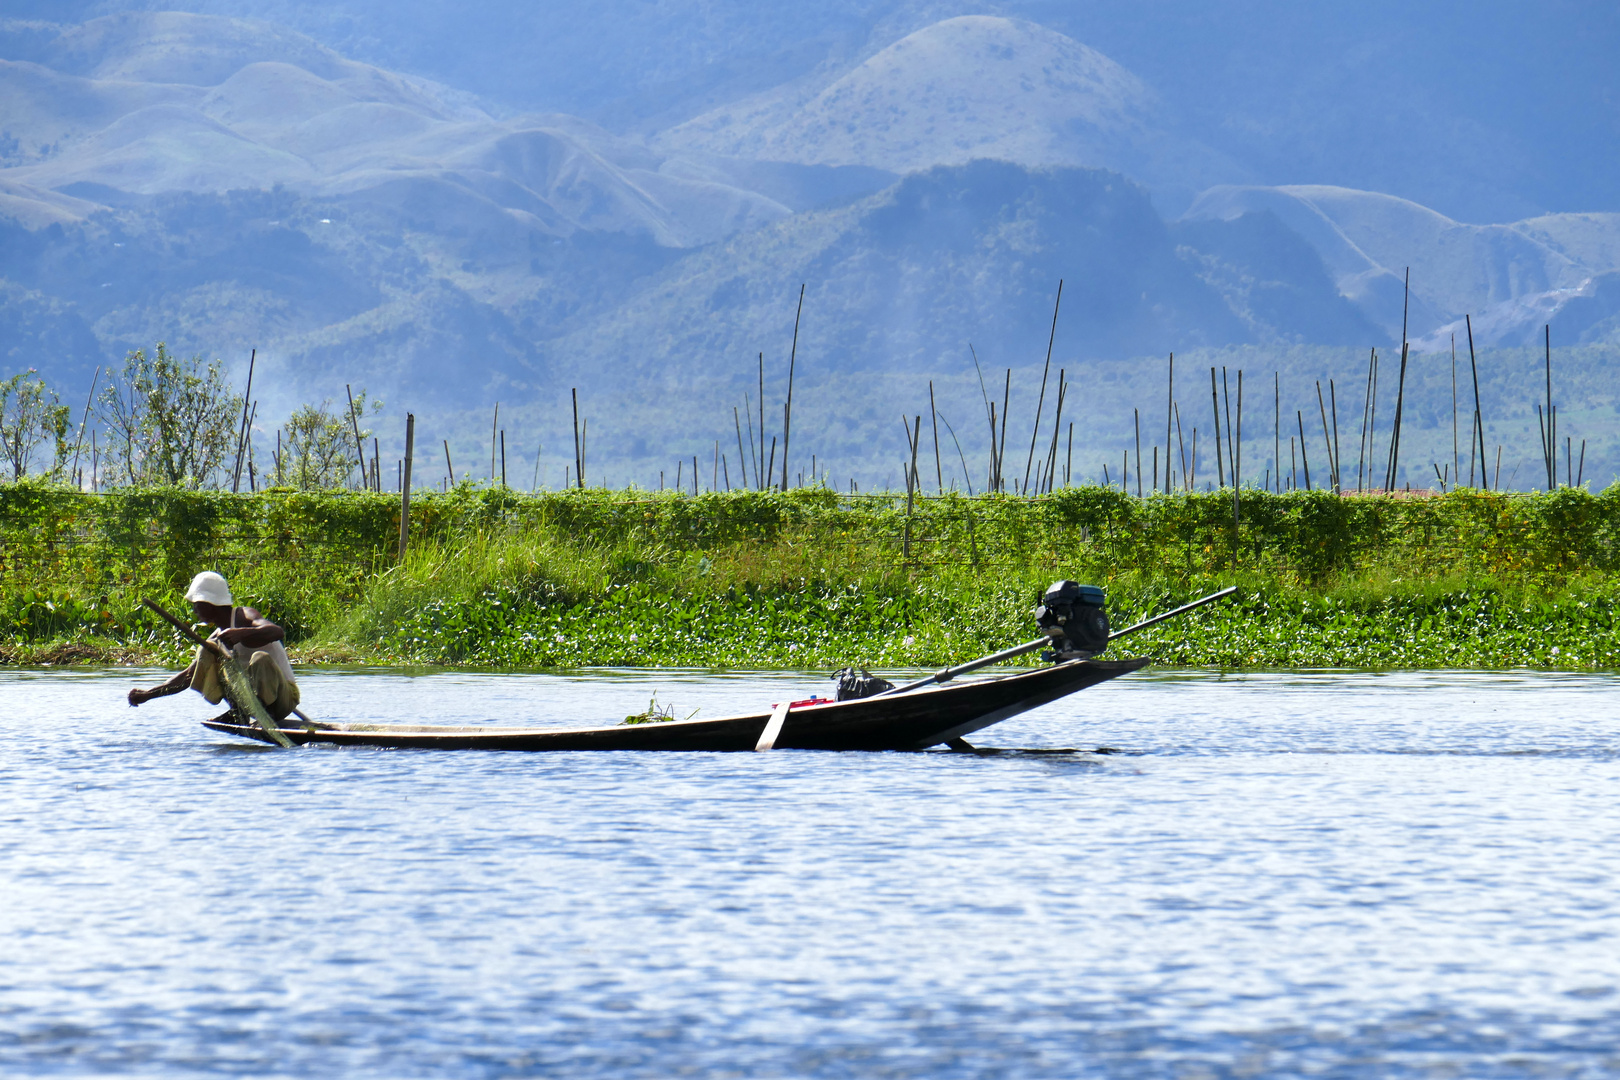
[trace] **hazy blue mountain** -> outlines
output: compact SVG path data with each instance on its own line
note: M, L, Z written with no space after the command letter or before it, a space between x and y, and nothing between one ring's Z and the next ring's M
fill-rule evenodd
M690 246L785 215L790 209L765 195L738 188L707 158L681 169L660 170L669 160L570 117L527 117L498 121L443 88L346 60L292 32L217 17L164 13L107 17L68 31L39 54L60 68L24 61L0 61L0 84L6 95L5 129L17 162L0 171L10 198L43 202L50 191L96 198L108 189L126 194L253 189L284 185L314 195L374 192L383 200L429 208L448 217L477 212L466 203L490 203L558 236L580 230L646 233L661 245Z
M1313 250L1271 218L1170 227L1157 215L1145 190L1117 173L1069 168L1028 169L1010 163L982 161L912 175L889 190L842 209L801 214L680 259L641 287L635 296L548 348L558 372L575 381L602 380L616 356L636 355L649 372L672 380L722 361L739 366L761 346L762 329L778 327L801 282L807 283L802 354L810 365L842 371L936 371L942 353L961 358L972 341L987 365L1022 363L1045 354L1057 283L1065 282L1058 341L1063 356L1114 359L1209 345L1295 340L1324 331L1332 342L1359 343L1379 334L1336 291Z
M561 112L587 116L620 133L656 131L793 80L837 77L913 32L957 15L993 15L1030 20L1093 48L1153 87L1175 127L1245 168L1260 184L1328 184L1393 193L1469 223L1508 222L1546 211L1620 210L1620 141L1614 138L1613 100L1620 99L1620 72L1611 61L1620 43L1620 8L1566 0L1543 3L1415 4L1383 0L1351 5L1258 4L1244 0L1013 0L969 4L954 0L835 0L794 9L709 0L673 0L653 6L622 0L560 0L542 5L482 0L453 5L424 0L10 0L9 17L72 24L109 12L169 8L259 18L303 32L349 57L472 92L502 113ZM38 60L43 33L11 28L6 56Z
M1139 78L1099 52L1050 29L1026 21L986 16L964 16L923 27L834 78L800 80L721 106L659 135L659 145L708 149L726 154L817 164L867 165L901 174L988 157L1028 165L1079 165L1117 169L1163 191L1190 194L1206 186L1245 175L1245 170L1189 138L1172 135L1160 100Z
M1528 344L1550 320L1556 345L1591 344L1578 364L1605 364L1620 333L1620 211L1611 186L1616 140L1598 138L1601 96L1616 78L1592 51L1614 37L1611 16L1551 7L1533 24L1505 7L1474 8L1461 28L1439 13L1373 5L1350 16L1156 0L1134 5L865 0L780 12L722 3L512 5L234 0L191 13L118 0L40 5L14 0L0 24L0 330L11 365L37 364L70 392L99 364L154 341L239 362L259 347L267 416L359 383L465 436L496 399L516 422L540 424L575 385L588 395L604 460L650 460L712 426L714 401L741 393L758 352L782 362L800 283L807 284L802 341L808 423L822 424L822 451L859 473L863 454L886 455L892 398L935 376L960 416L977 385L966 343L992 368L1036 364L1045 353L1056 281L1066 281L1054 361L1083 374L1099 437L1117 428L1165 353L1190 351L1296 377L1343 374L1400 337L1403 270L1412 267L1411 334L1418 348L1444 351L1467 313L1479 346ZM1499 68L1457 67L1460 53L1500 55L1508 30L1526 54ZM1437 361L1426 358L1416 431L1430 427ZM1413 51L1452 32L1463 44L1422 65ZM1573 422L1613 425L1604 407ZM1579 87L1566 104L1547 87Z
M1203 193L1186 214L1189 220L1225 220L1260 211L1271 213L1312 244L1333 276L1338 289L1390 334L1399 336L1404 313L1409 315L1411 337L1424 349L1441 347L1452 332L1460 332L1463 314L1472 313L1478 344L1517 343L1577 298L1594 299L1597 278L1620 270L1620 214L1553 215L1510 225L1465 225L1409 201L1375 193L1320 186L1275 188L1215 187ZM1410 267L1412 302L1409 314L1403 309L1405 273ZM1583 319L1578 334L1589 334L1597 320Z

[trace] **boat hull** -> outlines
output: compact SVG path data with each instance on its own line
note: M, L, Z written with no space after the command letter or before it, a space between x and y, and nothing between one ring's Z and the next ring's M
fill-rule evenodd
M776 749L852 751L919 750L958 738L1092 686L1140 669L1148 659L1078 660L992 680L976 681L902 694L804 706L790 710L774 743ZM281 727L294 744L319 743L408 749L542 751L689 751L721 752L755 750L770 717L769 709L758 713L704 720L576 728L524 728L504 726L313 724ZM208 721L204 725L214 730L268 743L270 736L254 726Z

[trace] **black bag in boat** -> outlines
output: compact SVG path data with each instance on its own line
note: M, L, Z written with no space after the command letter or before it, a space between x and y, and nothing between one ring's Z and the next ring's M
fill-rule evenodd
M894 684L863 669L858 672L854 667L846 667L835 674L833 678L836 683L835 701L843 701L860 699L878 695L894 688Z

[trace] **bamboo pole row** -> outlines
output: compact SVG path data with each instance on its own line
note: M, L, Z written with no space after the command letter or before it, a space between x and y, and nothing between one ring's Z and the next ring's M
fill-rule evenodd
M1023 475L1008 476L1006 452L1012 426L1012 367L1006 367L1000 402L990 397L976 349L968 343L984 406L989 451L983 475L986 492L1041 495L1073 482L1074 421L1063 426L1070 382L1061 366L1050 421L1045 410L1065 282L1058 281ZM1336 379L1315 380L1318 430L1308 432L1299 408L1291 435L1289 464L1281 462L1281 378L1274 371L1273 454L1261 481L1267 490L1352 490L1341 452ZM745 392L742 405L732 408L741 487L785 491L806 478L789 467L798 345L807 286L802 283L795 310L780 433L766 446L764 356L757 352L757 398ZM1404 277L1400 364L1396 372L1392 413L1383 447L1379 445L1380 356L1376 347L1368 352L1354 491L1392 491L1402 482L1407 406L1405 391L1413 360L1409 338L1410 268ZM1179 407L1174 353L1166 361L1166 439L1143 447L1141 408L1132 408L1130 443L1120 462L1119 483L1141 497L1147 492L1196 491L1201 458L1198 425L1185 426ZM1243 370L1210 367L1211 421L1216 489L1233 488L1233 524L1242 520L1238 490L1260 480L1243 474ZM1534 403L1546 488L1583 483L1586 441L1562 433L1552 386L1550 324L1544 327L1543 395ZM1471 316L1464 315L1473 406L1469 420L1467 486L1500 490L1503 447L1498 444L1491 470ZM251 398L257 350L252 350L231 470L233 491L239 491L244 474L252 491L258 479L252 441L258 403ZM962 483L974 493L973 474L958 434L941 410L933 379L928 380L928 413L937 492L946 489L940 426L944 424L962 470ZM1430 462L1441 491L1464 485L1456 342L1452 334L1450 363L1453 451L1451 463ZM380 446L375 436L368 456L358 423L360 408L346 383L349 427L355 443L360 488L381 493ZM564 469L564 487L586 488L588 463L588 419L581 413L578 388L571 389L574 452L572 466ZM922 493L920 412L906 426L906 458L901 464L909 505ZM506 441L496 402L492 414L489 480L507 487ZM728 454L715 439L711 455L710 490L733 490ZM74 442L72 474L77 475L83 436L101 371L98 367ZM1309 461L1309 442L1319 435L1325 471L1317 485ZM285 477L286 462L279 428L273 459L277 483ZM443 440L446 489L457 483L448 440ZM813 452L808 483L823 484L829 480ZM97 433L92 429L92 482L100 465ZM677 461L676 489L687 488L686 461ZM531 489L539 487L542 456L537 446ZM697 458L691 458L692 493L700 491ZM404 485L409 453L398 464L400 485ZM1108 463L1102 463L1104 484L1115 482ZM1059 450L1066 429L1069 442L1060 467ZM1381 452L1384 468L1380 479L1373 470Z

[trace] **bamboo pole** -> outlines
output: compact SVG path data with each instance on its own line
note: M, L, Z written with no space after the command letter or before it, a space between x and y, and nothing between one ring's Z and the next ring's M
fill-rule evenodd
M1556 447L1557 436L1554 407L1552 401L1550 359L1550 323L1544 326L1545 346L1546 395L1548 422L1548 437L1546 451L1548 460L1547 469L1549 478L1548 487L1549 491L1556 487L1556 466L1557 462Z
M742 428L738 409L734 405L734 422L739 450L739 463L742 474L743 485L747 487L747 463L743 448ZM728 479L727 490L729 491L730 487Z
M996 454L996 435L997 429L996 424L995 403L991 401L989 417L991 442L987 490L992 493L998 490L996 480L998 468Z
M85 408L81 416L81 421L76 436L71 472L77 473L82 445L82 437L88 421L88 414L94 400L94 395L103 367L99 364L93 376ZM94 481L94 473L92 469L92 484ZM82 489L82 480L78 486Z
M1173 391L1174 377L1174 357L1172 351L1169 355L1167 379L1167 431L1165 447L1166 468L1165 475L1165 492L1168 496L1171 492L1171 483L1170 468L1172 437L1172 424L1174 409L1174 395Z
M577 397L577 388L572 388L571 392L573 412L573 423L575 458L574 469L577 486L583 490L583 475L582 448Z
M1336 409L1336 394L1334 382L1330 377L1330 390L1329 401L1333 427L1333 455L1335 462L1335 494L1343 494L1342 458L1340 453L1339 432Z
M971 342L968 342L970 351L981 391L981 397L986 411L986 415L990 428L990 484L986 487L987 494L995 489L993 485L995 469L996 443L994 416L994 407L987 390L983 377L982 368L977 359L976 350Z
M1242 435L1243 393L1243 372L1240 368L1237 373L1238 389L1238 409L1236 435L1234 446L1233 485L1234 529L1240 527L1240 504Z
M499 404L498 400L495 404L492 419L491 448L491 459L489 476L492 486L495 480L496 475L497 437Z
M962 470L963 480L970 497L974 494L971 483L971 473L965 458L965 454L961 447L959 439L954 435L954 428L941 412L938 417L944 423L956 449L957 449Z
M937 430L938 426L938 420L933 382L930 378L929 385L931 424L931 430L934 448L934 454L936 461L936 485L939 493L943 494L942 464Z
M759 458L756 454L753 427L753 405L745 391L745 403L741 413L748 417L747 430L748 451L745 458L740 447L739 454L744 487L759 487ZM748 478L752 475L753 481Z
M782 446L783 467L782 472L782 491L787 492L789 484L788 451L791 422L791 408L793 392L796 357L796 345L799 329L800 317L805 289L805 285L801 283L801 291L796 314L792 348L790 355L790 365L787 396L784 411L784 428Z
M1223 365L1221 369L1221 391L1224 413L1227 453L1227 461L1232 484L1236 486L1238 482L1236 467L1236 453L1233 441L1233 435L1231 411L1231 400L1227 372L1227 368Z
M1554 479L1551 472L1551 467L1548 452L1548 427L1544 417L1542 404L1538 401L1535 406L1538 423L1538 432L1542 453L1544 473L1548 492L1552 490Z
M250 483L250 492L256 492L255 471L253 461L252 432L257 412L257 401L255 400L252 405L245 431L245 438L243 446L243 459L248 472Z
M1486 486L1484 482L1486 475L1485 471L1488 463L1483 428L1483 416L1480 403L1476 356L1471 329L1471 316L1465 314L1465 326L1467 331L1475 408L1476 426L1478 438L1481 486Z
M990 402L990 477L985 485L985 491L992 492L996 490L996 402Z
M1479 422L1479 418L1477 408L1473 415L1470 439L1470 459L1469 484L1471 488L1476 486L1476 467L1477 433ZM1479 466L1483 468L1483 460L1479 458Z
M1010 401L1010 381L1011 371L1010 366L1006 372L1006 379L1004 389L1004 399L1001 414L1001 426L1000 441L996 456L997 468L997 491L1005 491L1005 474L1004 470L1005 456L1005 445L1010 423L1008 412Z
M443 446L446 458L448 486L453 487L455 482L454 480L453 465L447 439L443 441Z
M1452 334L1452 483L1454 487L1463 472L1463 456L1460 451L1461 445L1456 436L1456 334Z
M1312 490L1308 461L1308 456L1303 428L1302 412L1297 410L1296 414L1299 430L1299 447L1301 460L1303 464L1305 477L1305 490Z
M1210 371L1212 402L1212 410L1215 427L1214 432L1214 441L1217 454L1217 466L1218 472L1217 487L1225 487L1225 480L1220 419L1220 411L1215 372L1215 367L1211 366Z
M1320 381L1316 379L1315 386L1319 403L1319 412L1323 428L1325 445L1329 468L1329 480L1336 492L1338 488L1338 474L1337 465L1334 459L1331 435L1329 429L1325 402L1320 387Z
M1135 443L1137 463L1136 473L1138 498L1142 497L1141 443L1140 436L1140 419L1139 410L1133 408L1133 419L1135 434Z
M1031 441L1026 462L1026 471L1023 482L1023 489L1027 494L1031 467L1044 405L1044 394L1049 374L1050 362L1055 341L1055 331L1057 323L1063 285L1062 279L1060 279L1055 302L1048 347L1038 401L1037 412L1032 429Z
M236 473L239 475L243 468L249 452L251 427L256 417L257 401L253 401L244 407L247 413L242 429L242 434L237 453ZM237 486L233 481L233 493L237 490Z
M1363 419L1358 447L1357 493L1363 491L1363 468L1366 457L1366 439L1372 387L1372 373L1373 357L1376 353L1375 349L1370 353L1364 389Z
M1060 368L1060 376L1052 442L1048 457L1048 479L1047 490L1051 490L1055 477L1057 448L1062 429L1062 415L1067 393L1066 372Z
M251 390L256 360L256 348L250 351L250 366L244 398L243 412L236 451L236 458L233 468L233 480L232 489L233 493L238 492L243 448L249 421L249 405L251 398ZM360 461L362 476L364 472L364 456L362 447L360 455Z
M1395 490L1399 482L1399 454L1404 412L1404 378L1407 370L1409 350L1408 344L1403 341L1398 381L1396 409L1392 429L1388 468L1386 474L1385 490Z
M1172 410L1175 416L1176 438L1179 450L1182 481L1184 488L1189 491L1191 490L1189 477L1187 448L1177 404L1172 403Z
M909 465L907 473L907 511L908 519L912 512L914 495L917 484L916 461L920 439L920 414L915 419L915 426L902 424L906 427L907 440L909 445Z
M404 561L408 548L411 478L414 444L414 414L407 412L406 423L405 452L401 485L401 516L398 557L400 562Z

